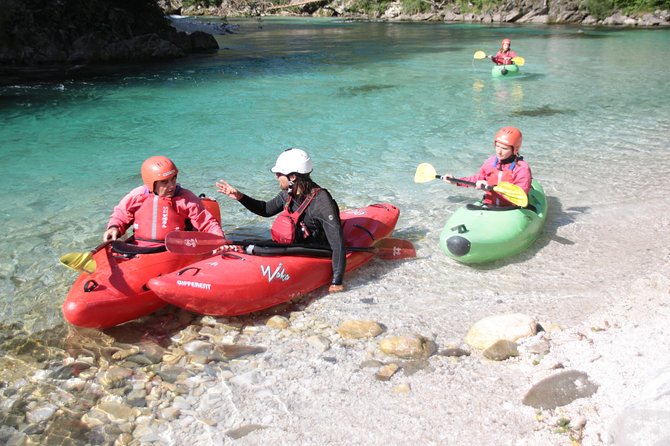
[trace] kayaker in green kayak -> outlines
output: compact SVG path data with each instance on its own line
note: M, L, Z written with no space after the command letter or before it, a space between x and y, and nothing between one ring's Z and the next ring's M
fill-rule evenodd
M459 178L462 180L476 183L477 189L484 189L488 186L494 186L502 182L512 183L522 188L526 194L531 190L532 174L530 167L519 154L522 141L522 133L516 127L503 127L494 136L494 146L495 154L487 159L476 174L468 177ZM492 190L486 190L483 201L485 205L502 207L515 206L502 195ZM455 177L449 174L443 175L443 180L448 182Z
M509 38L502 39L501 47L495 55L487 56L497 65L509 65L514 64L513 59L518 56L515 51L511 50L511 42Z

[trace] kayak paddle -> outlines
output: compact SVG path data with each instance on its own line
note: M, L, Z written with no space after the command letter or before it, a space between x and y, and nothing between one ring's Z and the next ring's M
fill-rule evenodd
M528 197L524 190L520 187L514 184L507 182L502 182L494 186L487 186L486 190L492 190L502 195L510 202L517 206L524 207L528 206ZM443 176L438 175L434 167L428 163L421 163L417 168L414 180L417 183L423 183L437 179L444 179ZM461 184L469 186L476 186L477 183L450 177L447 181L457 184Z
M513 63L519 66L524 66L525 64L525 60L522 56L517 56L511 59ZM484 51L479 50L474 53L473 59L480 60L487 58L487 57Z
M166 246L168 251L179 254L194 255L207 253L227 244L241 246L276 247L291 247L300 246L309 249L320 249L312 245L289 245L276 243L269 241L236 242L211 233L191 231L174 231L166 235ZM408 240L393 238L385 238L375 242L372 247L345 247L345 250L355 252L371 252L386 260L398 260L416 257L416 250L412 243ZM322 247L321 251L330 251L329 247Z
M109 240L102 243L92 250L85 252L73 252L62 255L59 260L61 264L77 272L85 272L90 274L96 271L96 263L93 257L93 255L110 244L113 240Z

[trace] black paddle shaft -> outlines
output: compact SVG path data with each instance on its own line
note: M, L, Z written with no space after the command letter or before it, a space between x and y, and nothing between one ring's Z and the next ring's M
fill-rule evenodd
M476 182L473 182L459 179L455 178L452 177L447 180L453 183L457 183L471 186L476 187ZM487 185L484 189L488 191L489 191L493 190L493 186ZM436 174L436 178L441 178L441 176L437 175Z

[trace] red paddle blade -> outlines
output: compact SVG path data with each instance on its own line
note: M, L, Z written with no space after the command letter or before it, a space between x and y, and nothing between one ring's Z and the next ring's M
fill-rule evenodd
M408 240L393 238L385 238L376 242L374 246L376 254L382 259L387 260L399 260L411 258L416 258L416 250L413 244Z
M168 251L179 254L192 255L200 255L212 251L227 243L226 239L218 235L204 232L182 231L177 231L167 234L165 242Z

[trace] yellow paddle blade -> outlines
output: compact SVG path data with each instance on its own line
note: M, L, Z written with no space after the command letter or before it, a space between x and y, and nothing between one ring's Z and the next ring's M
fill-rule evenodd
M91 252L74 252L68 253L60 257L60 262L67 267L75 271L80 272L93 273L96 268L96 263L94 259Z
M502 195L509 201L515 205L522 207L526 207L528 204L528 197L524 190L520 187L511 183L507 182L502 182L492 188L494 191Z
M513 63L519 66L524 66L525 64L525 59L522 57L518 56L511 59Z
M427 163L422 163L417 167L414 179L415 183L424 183L436 179L437 173L435 169L431 164Z
M473 58L478 60L485 59L486 57L485 51L479 50L475 52Z

